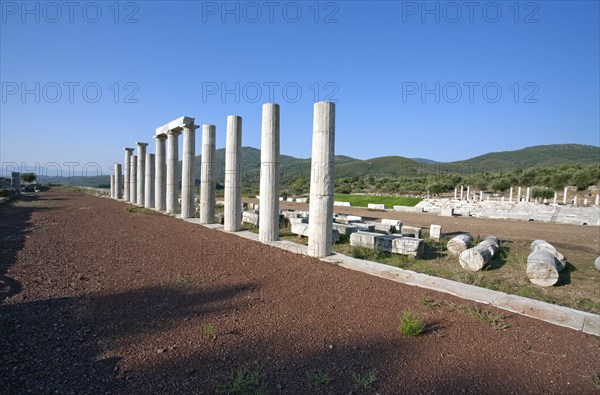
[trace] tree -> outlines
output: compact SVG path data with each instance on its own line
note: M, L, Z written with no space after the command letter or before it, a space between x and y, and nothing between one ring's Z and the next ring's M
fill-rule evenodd
M20 175L22 181L27 183L31 183L35 181L37 177L35 173L22 173L21 176Z
M550 189L545 188L533 188L532 193L532 197L535 198L545 198L549 199L553 197L554 195L554 191Z
M503 192L509 189L511 185L510 181L508 179L502 178L497 180L496 180L491 183L490 186L493 190L499 192Z

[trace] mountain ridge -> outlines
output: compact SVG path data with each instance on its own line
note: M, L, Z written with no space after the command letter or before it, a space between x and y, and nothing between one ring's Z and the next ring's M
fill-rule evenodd
M464 160L449 162L439 162L429 159L419 161L414 158L398 156L385 156L362 160L343 155L335 155L335 176L340 178L349 177L397 177L427 175L446 173L471 174L477 172L489 172L493 173L504 172L518 168L523 169L534 167L550 167L563 164L584 165L600 163L600 147L580 144L553 144L527 147L517 150L492 152ZM298 158L287 155L280 155L281 182L288 182L298 178L309 177L311 162L310 158ZM246 146L241 149L243 178L245 182L258 181L260 174L260 149ZM224 181L225 148L215 150L215 174L218 182ZM90 185L90 182L80 183L85 177L50 177L52 182L76 185ZM197 181L200 175L201 154L194 159L194 168ZM101 178L103 182L95 181L95 184L108 183L108 175L91 177L96 180ZM44 177L40 177L40 182L45 182Z

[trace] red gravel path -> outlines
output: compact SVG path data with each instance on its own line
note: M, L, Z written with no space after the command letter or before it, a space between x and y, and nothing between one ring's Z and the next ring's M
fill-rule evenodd
M351 373L377 372L372 393L431 393L600 394L591 379L600 372L600 342L598 338L516 315L507 317L510 328L499 331L458 311L450 311L446 305L430 308L419 303L424 298L466 305L476 305L457 298L396 283L344 269L170 217L126 212L124 203L55 189L42 193L36 202L1 207L0 238L2 242L0 325L0 393L212 393L232 369L242 367L260 371L267 393L311 393L306 384L306 372L317 368L327 372L334 380L319 393L358 393ZM419 337L405 337L397 331L400 313L409 308L425 317L429 329ZM205 335L207 324L213 324L214 336ZM483 306L498 315L508 313Z

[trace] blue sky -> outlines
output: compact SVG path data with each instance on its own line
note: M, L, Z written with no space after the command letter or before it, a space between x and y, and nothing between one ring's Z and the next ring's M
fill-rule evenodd
M65 172L71 166L79 176L87 163L97 163L106 174L114 161L123 161L123 148L139 141L150 142L149 152L154 152L153 134L156 128L182 115L195 117L197 124L211 123L217 125L217 149L225 146L226 115L243 116L243 146L260 147L261 104L272 100L281 104L281 154L310 158L313 106L314 100L337 100L336 153L363 159L391 155L429 158L441 161L464 159L492 151L514 150L533 145L561 143L600 144L600 10L598 1L474 2L470 9L464 2L380 1L168 2L158 1L114 2L40 2L2 1L0 47L2 92L0 151L4 170L16 163L47 165L55 161Z

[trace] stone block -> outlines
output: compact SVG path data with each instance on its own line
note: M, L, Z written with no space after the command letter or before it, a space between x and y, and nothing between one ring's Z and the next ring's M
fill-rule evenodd
M422 231L420 227L415 227L404 225L403 225L401 229L401 232L402 236L408 236L413 237L418 239L422 238Z
M299 223L308 223L308 220L305 218L289 218L288 220L290 224Z
M385 204L380 204L368 203L368 209L385 210Z
M351 203L350 202L346 202L334 201L334 206L338 206L351 207Z
M392 252L392 240L398 237L398 236L383 235L379 233L365 232L357 232L351 234L350 239L350 245L355 246L362 247L385 252Z
M419 258L423 254L424 250L424 242L422 239L409 237L400 237L392 240L392 253L407 255Z
M288 218L286 219L299 218L301 217L299 212L293 211L283 211L282 213L283 217Z
M434 239L435 240L439 240L441 237L442 232L441 229L442 229L441 225L436 225L432 224L431 226L430 224L430 238Z
M308 237L309 224L306 222L297 222L295 223L291 223L291 233L293 233L299 236L303 236ZM332 232L332 238L333 242L335 242L339 241L339 237L340 233L335 229L333 229Z
M408 212L414 212L419 213L423 212L423 208L422 207L418 207L400 206L394 205L393 208L395 211Z
M244 211L242 214L242 223L251 224L249 225L258 226L259 224L259 214L252 212Z
M333 229L337 230L341 235L344 235L349 236L353 233L355 233L362 229L357 226L345 224L338 223L334 222L333 225Z
M367 222L367 225L372 226L376 232L381 232L385 234L390 234L394 233L395 229L394 225L387 224L376 222Z

